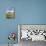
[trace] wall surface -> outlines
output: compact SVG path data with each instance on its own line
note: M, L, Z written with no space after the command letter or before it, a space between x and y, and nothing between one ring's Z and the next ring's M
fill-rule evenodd
M9 32L18 32L17 29L17 24L46 24L46 0L0 0L0 44L4 43L2 44L7 43L8 43L8 39L7 39ZM15 8L16 12L16 18L14 19L10 19L10 20L5 18L5 10L10 7L11 7ZM17 43L17 40L16 41Z
M16 0L16 14L18 18L19 16L19 23L22 24L46 24L46 0Z

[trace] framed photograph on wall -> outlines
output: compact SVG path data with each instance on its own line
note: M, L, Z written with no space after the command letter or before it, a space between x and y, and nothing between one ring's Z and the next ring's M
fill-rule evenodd
M36 25L32 24L22 24L18 25L18 36L19 40L18 38L19 42L24 39L26 40L37 41L46 41L46 25L42 24L44 25L34 24Z
M14 8L10 8L6 10L6 14L5 14L7 19L14 19L15 17L15 9Z

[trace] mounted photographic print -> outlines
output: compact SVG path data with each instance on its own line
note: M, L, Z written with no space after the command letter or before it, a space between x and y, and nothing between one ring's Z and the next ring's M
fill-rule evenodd
M18 25L18 29L19 31L18 34L20 31L20 38L19 36L20 40L21 40L25 39L25 40L38 41L46 41L46 25L28 25L24 24L26 25ZM19 28L20 28L21 29L19 29Z
M6 12L6 18L9 19L14 19L15 17L15 9L13 8L9 8L11 9L7 9Z

